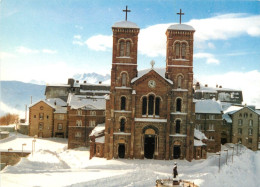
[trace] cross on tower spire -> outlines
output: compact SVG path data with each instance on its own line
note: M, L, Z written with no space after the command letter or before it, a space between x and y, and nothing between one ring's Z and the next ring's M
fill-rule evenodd
M132 11L130 10L128 10L128 6L127 5L125 10L122 11L125 12L126 12L125 21L127 21L127 13Z
M185 14L183 13L182 12L181 8L179 13L176 14L180 15L180 25L181 23L181 16Z

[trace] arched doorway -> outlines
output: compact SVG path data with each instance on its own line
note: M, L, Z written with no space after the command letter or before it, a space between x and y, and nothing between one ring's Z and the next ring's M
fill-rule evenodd
M173 158L175 159L179 159L181 154L181 149L180 145L174 145L173 152Z
M124 158L125 156L125 145L123 144L119 144L118 149L118 157L120 158Z

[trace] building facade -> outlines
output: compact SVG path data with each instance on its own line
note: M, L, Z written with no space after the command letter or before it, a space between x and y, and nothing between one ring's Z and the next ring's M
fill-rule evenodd
M147 69L142 71L137 71L137 54L139 27L134 23L127 21L115 23L112 28L113 34L113 49L110 96L107 100L106 111L105 142L105 150L104 155L107 159L118 158L134 158L165 159L184 159L191 160L193 157L193 146L194 142L193 133L194 110L193 95L193 36L195 31L191 26L182 24L174 25L170 26L166 32L167 41L166 52L166 68L154 68L154 62L151 62L151 69Z

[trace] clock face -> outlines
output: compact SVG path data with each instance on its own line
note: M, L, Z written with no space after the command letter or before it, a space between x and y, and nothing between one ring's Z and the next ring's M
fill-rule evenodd
M155 88L156 84L157 83L153 80L151 80L148 82L148 86L151 88Z

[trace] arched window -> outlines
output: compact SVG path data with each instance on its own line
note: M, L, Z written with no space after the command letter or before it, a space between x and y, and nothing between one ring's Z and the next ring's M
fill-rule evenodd
M177 43L175 45L175 54L177 59L180 58L180 45L181 44Z
M249 126L253 126L253 120L249 120Z
M120 123L120 132L124 132L125 130L125 119L123 118L121 118Z
M122 41L120 43L120 56L124 56L125 47L125 43L126 42Z
M182 59L184 59L186 58L186 44L184 43L183 42L182 47L181 53Z
M147 109L147 97L143 97L142 102L142 115L146 115Z
M180 127L181 121L180 120L176 120L176 133L180 133Z
M122 77L122 86L126 86L126 77L127 77L125 72L124 74L123 72Z
M182 78L182 76L180 74L177 79L177 84L178 88L181 88Z
M126 97L122 96L124 97L121 97L121 110L126 110Z
M181 107L182 103L182 99L178 98L176 101L176 110L177 112L181 112L181 111L182 105Z
M153 95L149 95L148 100L149 98L148 107L148 115L153 115L154 111L154 96Z
M126 44L126 56L130 56L130 41L127 41Z
M157 97L156 99L155 108L155 115L159 115L160 105L160 98Z

